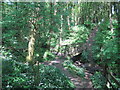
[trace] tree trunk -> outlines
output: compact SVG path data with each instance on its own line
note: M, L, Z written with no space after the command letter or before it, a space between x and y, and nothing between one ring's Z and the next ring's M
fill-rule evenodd
M33 28L30 32L30 38L28 46L28 56L26 58L27 62L33 62L34 49L35 41L36 30L34 29Z
M113 33L113 29L112 18L112 3L110 3L110 8L109 13L110 25L111 32ZM113 36L113 38L114 38L114 37Z
M103 67L104 67L103 70L103 74L106 79L106 80L104 88L107 89L107 84L108 84L107 80L108 76L107 69L108 68L106 62Z

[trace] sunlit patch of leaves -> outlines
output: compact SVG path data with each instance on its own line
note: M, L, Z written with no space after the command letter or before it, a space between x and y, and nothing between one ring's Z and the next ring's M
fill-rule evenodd
M55 57L55 55L49 51L47 51L45 52L43 57L45 61L53 60Z

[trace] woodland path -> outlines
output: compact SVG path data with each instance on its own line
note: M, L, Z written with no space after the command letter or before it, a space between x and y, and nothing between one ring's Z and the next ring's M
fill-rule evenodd
M91 72L90 74L89 71L85 70L85 75L84 79L79 77L80 76L74 75L67 70L66 70L62 64L64 61L64 59L60 59L57 57L56 59L52 61L45 62L41 63L45 65L50 65L54 66L59 69L60 69L60 71L66 75L74 84L76 87L77 88L93 88L92 85L92 83L90 79L90 76L92 76Z

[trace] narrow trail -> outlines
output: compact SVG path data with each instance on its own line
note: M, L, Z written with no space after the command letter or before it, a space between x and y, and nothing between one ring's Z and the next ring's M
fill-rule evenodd
M63 63L65 59L63 59L65 58L61 59L57 57L55 60L47 62L42 63L46 65L51 65L56 67L56 68L60 69L62 73L64 73L68 78L69 76L69 79L73 82L77 89L78 88L92 88L93 90L93 86L91 81L90 78L92 75L90 72L92 70L93 73L95 69L96 70L99 69L97 65L97 68L95 65L93 68L92 63L91 65L86 67L86 69L84 73L85 73L85 77L83 78L79 77L81 76L74 75L67 70L66 70L62 64ZM85 44L83 44L83 46L79 49L79 53L80 52L85 49L88 49L89 53L89 57L90 61L92 61L92 57L90 56L93 56L91 52L91 48L93 44L94 40L95 37L98 30L98 29L96 26L91 32L89 36L88 41L87 39ZM90 64L91 63L85 63L87 64L82 64L85 66Z
M85 78L84 79L79 77L80 76L74 75L67 70L66 70L62 64L64 61L64 59L59 59L57 56L56 60L45 62L42 63L42 64L55 66L56 68L60 69L60 71L66 75L74 84L76 87L77 88L93 88L92 85L92 81L91 83L90 76L93 74L90 74L86 69L85 72Z

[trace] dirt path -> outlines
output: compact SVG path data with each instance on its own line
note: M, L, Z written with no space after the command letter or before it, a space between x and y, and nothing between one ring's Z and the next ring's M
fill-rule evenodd
M90 81L90 77L91 75L86 69L85 74L85 78L84 79L79 77L79 76L71 74L69 71L64 68L62 64L64 61L62 59L56 58L56 60L47 62L45 62L42 64L49 65L55 66L55 67L60 69L62 73L63 73L73 82L77 89L78 88L92 88L92 82Z

